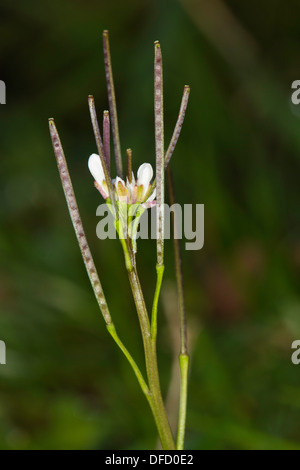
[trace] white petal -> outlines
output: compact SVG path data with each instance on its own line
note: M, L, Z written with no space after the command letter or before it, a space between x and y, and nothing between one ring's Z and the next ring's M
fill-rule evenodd
M143 163L139 168L137 174L137 179L138 177L137 184L138 186L143 185L144 190L146 189L147 192L148 187L153 176L153 170L151 164L147 163Z
M95 154L92 154L89 158L88 162L88 166L91 173L98 185L102 187L103 181L104 179L105 181L105 177L101 161L99 155Z

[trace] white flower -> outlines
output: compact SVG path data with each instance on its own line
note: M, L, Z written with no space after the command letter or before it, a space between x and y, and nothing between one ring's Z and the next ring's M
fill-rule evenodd
M133 172L130 184L127 176L126 182L118 176L112 182L116 197L121 202L131 204L141 203L143 207L147 208L155 205L156 188L146 200L145 198L151 186L151 180L153 176L153 170L151 164L145 163L139 167L137 174L137 179L136 181ZM109 197L108 189L106 184L104 172L100 158L98 154L93 154L89 157L88 166L90 171L95 181L95 185L105 200Z

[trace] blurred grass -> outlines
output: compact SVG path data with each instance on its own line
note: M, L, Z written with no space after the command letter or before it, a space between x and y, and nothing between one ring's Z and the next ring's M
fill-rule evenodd
M7 343L7 366L0 366L0 449L48 449L79 448L130 449L154 447L156 439L152 418L132 372L107 335L88 281L67 212L48 133L47 118L54 116L61 135L83 219L112 314L126 344L142 366L143 356L136 318L118 242L95 239L95 209L100 201L87 170L87 156L95 150L87 103L87 94L94 94L99 112L107 107L101 43L101 30L110 29L122 148L133 147L135 170L142 161L154 162L153 115L153 40L160 39L164 56L166 142L170 138L177 115L184 83L191 84L191 97L182 134L172 161L179 203L205 203L205 247L200 252L184 252L183 262L188 312L193 331L193 349L186 448L229 449L300 449L299 372L290 360L292 341L300 336L299 268L300 264L298 182L300 146L299 110L290 104L290 84L298 78L299 2L265 1L256 4L235 1L136 1L52 1L46 6L35 1L0 0L1 24L0 34L1 78L7 84L7 105L1 107L0 150L1 160L0 187L1 199L0 338ZM138 260L147 302L151 302L155 279L153 242L141 242ZM170 378L171 347L162 310L159 340L162 380L165 392ZM172 247L168 241L166 279L174 283Z

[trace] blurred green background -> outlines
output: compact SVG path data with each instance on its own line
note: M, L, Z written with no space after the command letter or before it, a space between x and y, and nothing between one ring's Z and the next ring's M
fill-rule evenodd
M109 28L123 154L129 145L133 150L135 171L143 161L154 163L153 94L153 41L160 39L164 61L166 145L172 135L185 83L192 87L184 128L172 160L178 203L205 203L205 247L197 252L183 251L183 266L190 335L191 366L186 445L188 449L300 449L300 367L291 363L291 342L300 338L299 272L300 268L299 209L300 108L291 104L291 83L300 77L299 55L300 39L300 6L297 0L265 0L258 2L186 0L140 1L53 0L49 2L0 0L0 77L7 85L7 103L0 108L1 201L0 338L7 343L7 365L0 366L0 449L147 449L156 447L156 432L148 406L127 363L106 332L84 268L62 192L48 130L47 118L54 117L63 143L84 224L114 321L123 340L143 369L143 354L138 324L118 241L96 239L96 207L101 201L87 168L87 157L96 150L87 105L87 94L94 94L98 112L108 108L103 61L101 31ZM166 315L176 324L177 314L172 245L169 240L164 285L159 318L159 363L165 396L170 381L174 349ZM139 244L138 264L147 302L150 307L155 283L155 241L144 241ZM171 420L176 413L171 399Z

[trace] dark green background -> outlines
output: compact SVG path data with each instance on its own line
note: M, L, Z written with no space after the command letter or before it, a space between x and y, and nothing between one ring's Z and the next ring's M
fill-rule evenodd
M153 93L153 41L160 39L164 61L165 107L165 131L167 144L175 123L184 84L191 85L190 101L183 130L172 160L178 203L205 203L205 246L200 252L183 251L183 264L192 356L186 446L190 449L300 449L300 367L291 363L291 342L300 338L299 272L300 268L299 205L300 108L291 104L291 83L300 77L300 2L279 0L251 2L211 0L115 1L68 0L39 1L0 0L0 78L7 84L7 103L0 108L0 196L1 200L0 337L7 345L7 366L0 366L0 449L132 449L156 447L156 433L149 409L130 368L106 332L80 256L60 184L48 130L47 118L54 117L61 135L81 213L113 317L122 338L143 368L143 356L139 330L119 243L113 240L99 241L95 236L96 207L101 201L87 168L87 157L96 150L87 105L87 94L94 94L99 113L108 107L101 41L102 30L109 28L123 153L129 145L133 150L135 171L144 160L154 164ZM164 395L168 388L172 359L172 345L164 311L169 312L176 323L177 314L171 242L167 242L166 272L159 319L159 359ZM150 307L155 283L155 241L139 243L138 264L147 302Z

